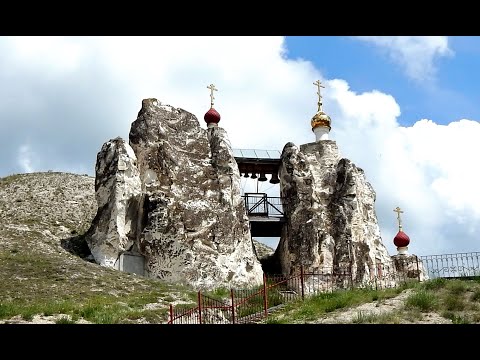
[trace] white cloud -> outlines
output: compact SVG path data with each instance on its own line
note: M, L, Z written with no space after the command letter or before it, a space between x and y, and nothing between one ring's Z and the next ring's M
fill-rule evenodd
M164 103L187 110L196 115L202 127L206 128L203 117L210 105L208 85L213 82L219 90L215 95L215 108L222 114L220 125L226 129L233 147L282 150L287 141L299 144L315 141L309 122L317 109L316 89L312 82L323 77L310 62L285 59L284 40L280 37L89 37L35 38L33 43L23 38L0 38L0 115L0 140L2 144L0 176L22 171L68 171L94 174L97 153L104 142L117 136L127 139L131 123L136 119L142 99L153 97ZM467 120L457 121L445 126L423 119L407 129L396 122L401 111L393 96L376 91L358 94L351 90L345 80L327 79L324 93L324 109L333 119L331 138L337 141L342 154L364 169L377 194L377 212L384 241L391 253L395 253L392 239L397 229L394 207L399 206L403 209L404 229L411 238L410 251L422 255L437 253L477 250L477 238L480 195L474 184L479 175L474 156L479 150L479 123ZM424 40L430 47L430 62L422 62L424 69L408 68L417 77L430 71L434 58L447 52L448 46L434 40ZM414 50L404 52L405 64ZM271 184L261 184L260 190L266 190Z
M480 153L480 123L469 120L454 121L448 125L439 125L430 120L420 120L409 128L398 125L397 118L400 114L399 107L391 96L375 91L359 94L351 91L344 80L331 80L327 83L331 90L326 93L333 124L332 136L337 142L342 155L354 161L357 165L365 170L367 180L371 182L377 194L376 204L384 242L392 252L396 252L391 240L397 231L396 215L392 210L399 205L404 211L404 229L411 239L410 249L419 254L443 253L456 250L467 251L478 250L478 241L474 234L479 229L480 213L478 205L480 201L480 190L475 187L474 182L480 175L480 169L475 166L475 154Z
M428 81L433 79L436 71L435 60L443 56L448 56L453 55L453 51L448 47L448 37L444 36L358 36L357 39L373 44L386 52L393 62L401 66L405 72L407 76L417 81Z

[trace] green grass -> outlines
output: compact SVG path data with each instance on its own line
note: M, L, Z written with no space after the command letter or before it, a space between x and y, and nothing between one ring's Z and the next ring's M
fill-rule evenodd
M444 305L447 310L454 311L461 311L465 309L466 305L466 304L463 298L457 295L453 294L450 294L445 297L444 301Z
M469 288L469 287L466 282L458 279L453 279L455 280L450 280L447 284L446 288L451 294L458 295L465 293Z
M451 320L453 324L468 324L471 322L466 317L459 315L454 312L450 311L446 311L442 313L442 315L443 317Z
M436 278L422 283L422 287L426 290L437 290L445 287L447 282L448 281L444 278Z
M7 318L9 318L17 314L17 312L14 304L12 303L0 303L0 319Z
M269 323L287 323L308 322L314 320L323 315L341 309L343 309L369 302L377 301L381 302L385 299L392 297L398 294L396 288L379 290L367 289L339 290L338 291L322 293L308 297L304 301L300 300L288 303L280 313L272 315L267 321Z
M479 302L480 300L480 289L476 289L478 290L475 290L471 296L471 300L474 301Z
M94 323L130 323L134 319L142 319L147 322L164 323L168 317L169 303L179 299L195 304L196 294L191 288L169 284L153 279L144 278L121 272L84 261L68 253L59 251L48 254L42 253L29 244L29 240L13 233L8 234L14 246L14 252L8 249L0 249L0 319L9 319L17 315L28 321L32 320L35 315L49 316L58 314L71 316L74 322L81 318ZM153 310L148 310L143 307L151 302L160 305ZM33 237L41 237L41 233L28 234Z
M388 298L396 295L406 288L410 288L412 292L406 299L403 306L388 313L383 312L378 314L362 311L357 312L351 321L356 324L381 324L416 323L425 319L424 313L434 312L456 324L480 323L479 301L480 297L480 282L476 279L450 279L438 278L419 283L415 282L403 285L398 288L381 290L376 291L367 289L346 290L320 294L309 298L304 301L299 300L288 304L278 312L269 316L265 323L279 324L315 322L332 312L353 307L368 302L376 302L378 307Z
M66 316L62 316L56 320L55 323L56 324L75 324L76 322L68 317Z
M423 312L428 312L433 310L437 307L438 303L437 297L431 292L426 290L419 290L407 298L405 305L407 309L416 308Z

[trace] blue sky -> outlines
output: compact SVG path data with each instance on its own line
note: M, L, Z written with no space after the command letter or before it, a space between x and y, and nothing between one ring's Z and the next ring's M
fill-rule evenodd
M218 90L215 94L215 107L222 117L219 125L225 129L234 148L281 149L288 142L300 144L316 141L309 122L317 110L316 79L324 82L323 99L324 109L332 119L331 139L336 141L341 154L363 169L377 196L376 209L382 237L390 253L397 253L392 241L398 229L394 209L398 205L404 210L403 219L404 230L411 238L410 251L419 255L479 251L480 213L480 188L475 184L480 177L477 158L480 151L479 95L480 37L412 36L334 36L284 37L280 36L148 37L0 37L0 176L49 170L94 175L96 156L105 142L118 136L127 139L131 124L136 118L144 98L156 98L162 103L185 109L196 116L201 126L207 128L202 118L210 105L208 85L214 83ZM260 189L270 192L279 189Z
M480 119L480 108L478 104L480 97L480 71L475 71L480 63L480 37L448 37L448 43L454 54L435 58L433 63L436 69L435 76L431 81L416 81L406 75L404 69L393 60L389 56L384 50L373 45L360 41L353 37L333 36L294 36L286 38L287 56L292 59L302 58L313 62L325 77L347 79L352 90L359 92L369 91L375 89L394 95L397 102L401 108L401 114L398 119L401 124L411 125L421 118L435 119L438 124L447 124L453 120L464 118L475 119Z

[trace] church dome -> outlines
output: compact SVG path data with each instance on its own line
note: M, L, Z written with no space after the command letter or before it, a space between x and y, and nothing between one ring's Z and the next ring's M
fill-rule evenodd
M400 247L406 247L409 245L410 241L410 239L407 234L405 234L401 229L394 238L394 242L395 246Z
M325 113L322 111L318 111L313 117L311 120L311 124L312 130L313 130L318 127L328 127L329 130L331 130L331 120L329 116Z
M212 106L206 113L204 116L204 119L207 124L212 124L210 123L218 124L218 123L220 120L220 115Z

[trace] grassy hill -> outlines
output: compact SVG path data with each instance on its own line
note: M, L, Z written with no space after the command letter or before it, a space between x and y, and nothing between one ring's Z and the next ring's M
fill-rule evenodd
M166 323L169 304L178 302L193 303L196 293L188 289L102 267L71 253L66 249L87 230L96 212L96 204L94 190L94 178L83 175L50 172L13 175L0 179L0 279L0 320L48 322L139 323Z

